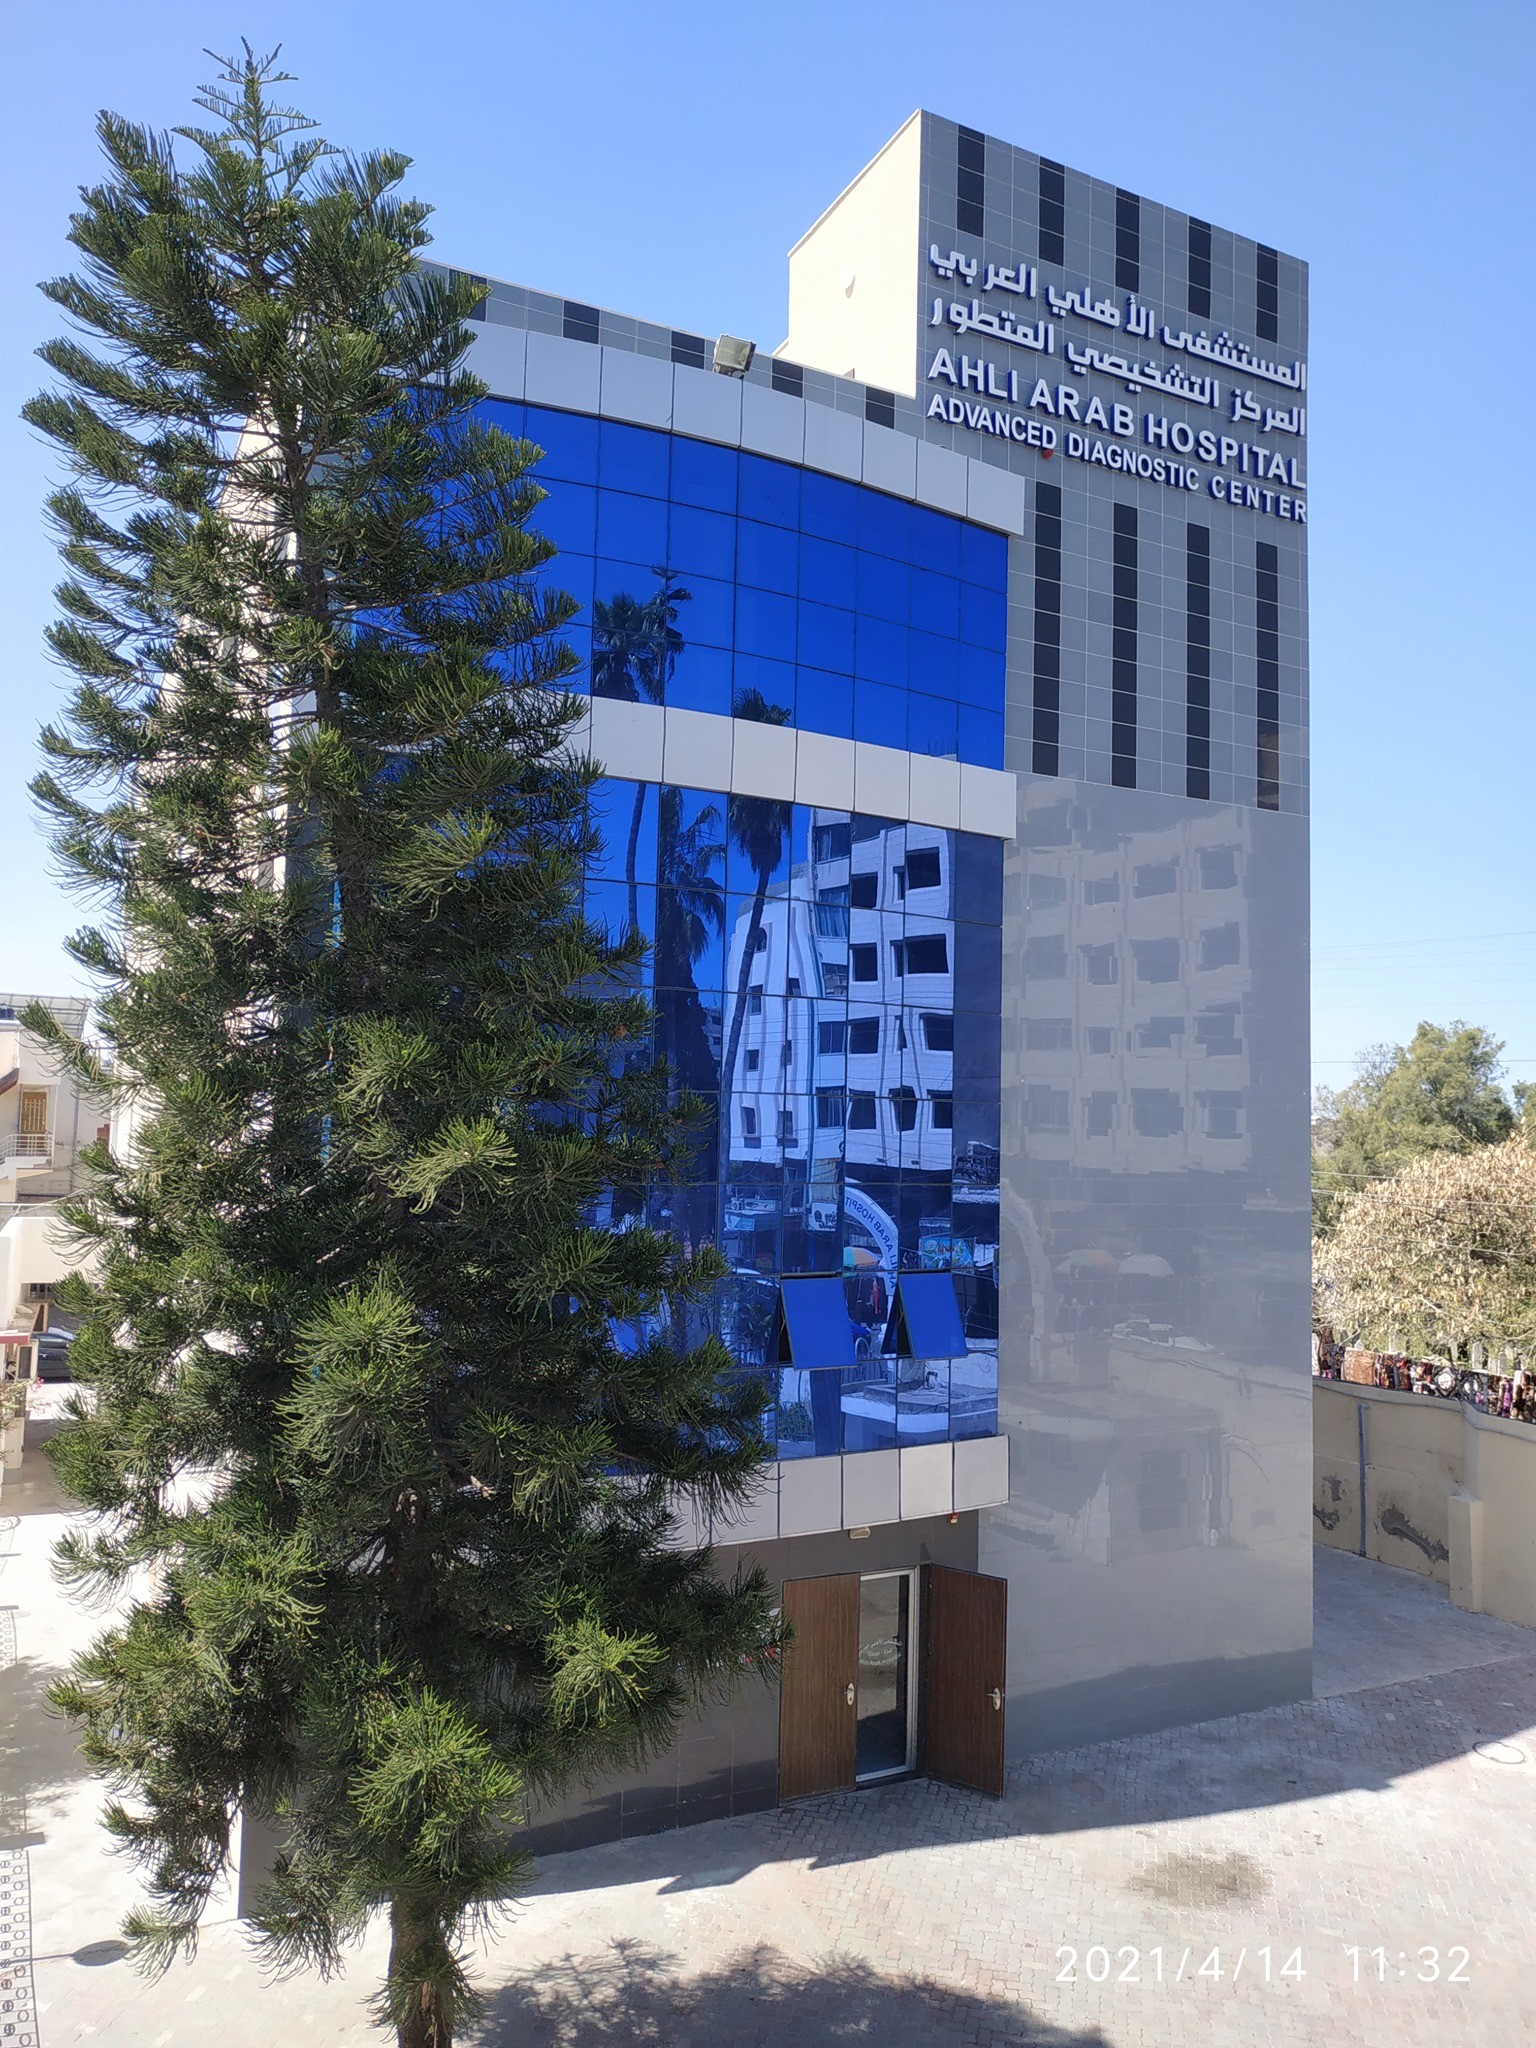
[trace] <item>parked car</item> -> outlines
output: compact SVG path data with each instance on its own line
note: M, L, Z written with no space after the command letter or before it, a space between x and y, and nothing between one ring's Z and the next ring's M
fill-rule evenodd
M41 1334L36 1340L36 1379L41 1382L72 1382L70 1353L73 1340L72 1334L60 1331L49 1331Z

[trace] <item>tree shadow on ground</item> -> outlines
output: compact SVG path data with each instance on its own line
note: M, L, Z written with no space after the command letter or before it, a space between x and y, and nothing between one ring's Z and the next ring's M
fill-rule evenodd
M540 1966L536 1979L506 1985L492 1997L485 2019L472 2037L478 2048L605 2048L612 2044L664 2044L664 2048L805 2048L862 2041L898 2048L1111 2048L1102 2031L1064 2030L1008 1995L985 1995L917 1974L884 1977L858 1959L832 1954L813 1966L800 1965L766 1943L755 1946L701 1974L685 1974L681 1959L642 1942L619 1940L603 1954L565 1958Z

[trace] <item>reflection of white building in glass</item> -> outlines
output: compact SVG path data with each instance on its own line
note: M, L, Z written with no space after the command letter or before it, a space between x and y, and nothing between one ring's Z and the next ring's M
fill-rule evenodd
M845 1161L850 1179L869 1166L949 1173L953 1155L954 958L953 906L955 835L933 827L864 821L815 810L807 858L767 894L762 907L730 1095L735 1112L729 1143L732 1166L805 1161L818 1187L837 1184L830 1162ZM727 1009L734 1005L751 915L738 909L726 956Z
M1205 808L1082 855L1039 846L1010 856L1029 914L1019 976L1005 991L1004 1041L1018 1056L1025 1079L1013 1097L1013 1141L1033 1158L1139 1172L1246 1170L1252 1157L1248 1120L1251 1053L1244 1022L1254 995L1246 870L1252 831L1243 814Z

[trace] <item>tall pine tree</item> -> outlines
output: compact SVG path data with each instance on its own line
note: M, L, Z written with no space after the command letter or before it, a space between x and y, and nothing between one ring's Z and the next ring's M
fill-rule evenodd
M259 1938L275 1961L328 1968L381 1908L393 1938L378 2014L410 2048L446 2048L467 2009L462 1938L524 1875L515 1826L526 1801L657 1751L689 1704L772 1662L773 1622L760 1576L720 1583L706 1553L666 1547L674 1494L717 1508L743 1496L761 1459L761 1391L734 1374L702 1307L720 1266L648 1227L600 1228L608 1191L656 1186L689 1143L636 990L640 942L592 928L580 911L593 766L574 750L567 600L544 587L534 449L483 422L484 388L464 368L478 286L422 268L427 208L399 196L404 158L339 154L271 95L285 75L247 50L198 101L209 122L165 137L103 114L107 174L71 220L79 272L44 287L80 336L43 349L58 385L26 410L71 471L48 505L68 568L51 645L78 680L36 786L67 868L111 913L72 946L98 978L120 1120L133 1139L98 1153L71 1220L99 1251L99 1279L74 1285L76 1375L91 1387L53 1449L64 1483L95 1514L61 1551L68 1577L137 1595L55 1693L114 1792L107 1824L143 1863L150 1899L128 1927L151 1966L191 1943L241 1809L270 1817L287 1846L260 1898Z

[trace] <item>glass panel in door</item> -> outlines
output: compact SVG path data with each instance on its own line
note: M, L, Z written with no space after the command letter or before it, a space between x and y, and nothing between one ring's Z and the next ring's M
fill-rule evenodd
M910 1634L911 1574L895 1573L862 1578L860 1585L856 1773L860 1780L906 1771L911 1768Z

